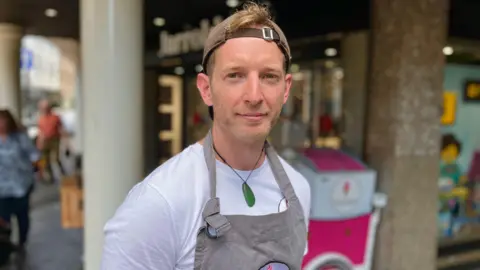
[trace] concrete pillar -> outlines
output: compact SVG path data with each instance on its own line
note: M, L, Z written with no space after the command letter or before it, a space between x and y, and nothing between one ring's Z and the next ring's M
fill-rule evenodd
M14 24L0 23L0 108L5 108L9 109L19 122L21 119L21 99L20 76L20 57L21 39L23 35L22 28Z
M343 101L344 133L343 137L345 141L345 145L351 152L359 157L363 157L364 141L365 119L367 91L367 77L369 53L369 33L366 31L347 33L343 38L341 43L342 65L344 72L343 86L344 90L342 97Z
M388 206L384 209L375 250L374 270L408 270L413 269L432 270L436 269L436 257L437 243L436 234L438 189L437 185L440 142L440 107L442 103L444 60L442 49L446 43L448 13L448 0L423 0L409 1L387 0L372 0L372 52L370 78L370 91L368 108L366 153L369 164L378 171L379 189L389 195Z
M81 34L83 109L84 140L83 149L84 204L85 208L84 257L85 261L84 270L99 270L103 244L103 227L124 199L127 193L143 176L142 132L143 62L143 1L91 0L81 0Z

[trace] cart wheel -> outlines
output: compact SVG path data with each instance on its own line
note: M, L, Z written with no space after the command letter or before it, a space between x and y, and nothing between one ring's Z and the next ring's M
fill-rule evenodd
M348 264L342 261L333 260L324 263L317 268L317 270L352 270L353 268Z

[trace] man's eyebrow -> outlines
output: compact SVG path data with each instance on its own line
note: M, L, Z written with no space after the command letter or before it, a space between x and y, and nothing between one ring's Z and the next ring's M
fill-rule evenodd
M275 67L277 66L268 66L264 68L263 67L262 71L275 72L282 72L284 70L283 66Z
M265 72L281 72L284 70L283 66L268 66L260 68L260 71ZM221 69L222 72L237 71L245 70L245 67L243 67L239 65L230 65L232 66L227 66Z
M237 70L246 69L240 65L234 64L230 64L232 65L227 65L221 69L223 70L221 71L228 70Z

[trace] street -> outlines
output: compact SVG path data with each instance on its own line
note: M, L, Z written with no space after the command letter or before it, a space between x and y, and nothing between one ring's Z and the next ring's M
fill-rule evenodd
M2 268L3 270L82 270L83 230L79 229L62 229L60 221L60 208L58 192L58 187L54 185L49 186L38 184L32 196L31 227L28 244L26 250L25 259L22 259L16 254L12 256L12 265ZM14 231L13 237L14 239L16 234Z

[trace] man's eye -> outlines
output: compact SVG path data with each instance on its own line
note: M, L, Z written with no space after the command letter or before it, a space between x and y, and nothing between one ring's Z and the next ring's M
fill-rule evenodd
M239 78L240 76L240 74L238 73L229 73L228 75L227 73L227 78L236 79L234 78Z
M273 80L278 80L279 78L279 76L275 74L267 74L263 75L263 78L268 80L275 81Z

